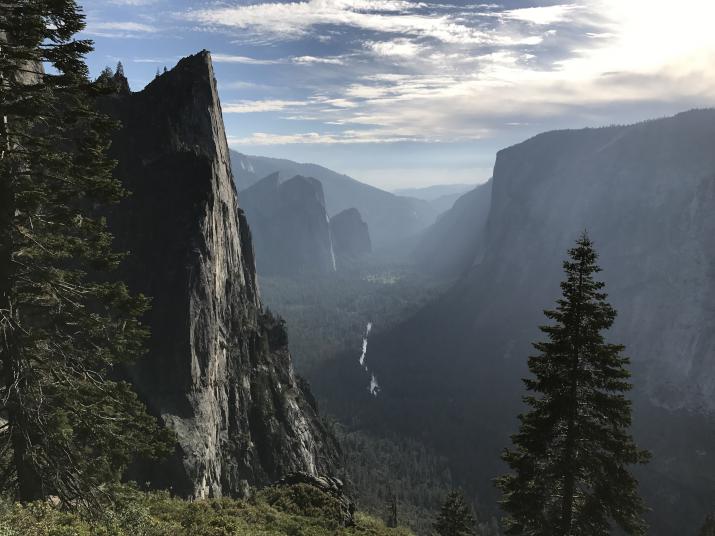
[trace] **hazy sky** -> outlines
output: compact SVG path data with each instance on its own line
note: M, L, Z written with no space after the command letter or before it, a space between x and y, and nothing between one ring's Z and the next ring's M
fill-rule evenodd
M180 57L208 48L213 54L230 145L241 152L317 163L386 189L442 183L480 182L489 178L496 151L545 130L632 122L715 104L715 0L584 0L573 2L514 0L484 4L465 1L347 0L311 0L299 2L270 2L235 0L80 0L88 17L87 35L96 41L96 51L88 58L93 74L121 59L133 90L139 90L152 79L157 68L172 67Z

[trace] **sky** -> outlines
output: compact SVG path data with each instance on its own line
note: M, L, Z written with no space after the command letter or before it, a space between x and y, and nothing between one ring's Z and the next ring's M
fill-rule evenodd
M154 78L157 69L170 68L182 57L207 48L212 53L230 147L241 152L320 164L381 188L392 189L440 184L485 182L490 176L497 151L547 130L631 123L715 104L715 2L711 0L507 0L491 3L451 0L316 0L294 1L206 0L81 0L88 22L83 36L96 42L88 63L93 75L121 60L133 91L139 91Z

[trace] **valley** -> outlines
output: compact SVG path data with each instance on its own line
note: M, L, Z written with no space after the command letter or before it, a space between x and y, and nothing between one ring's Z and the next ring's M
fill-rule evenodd
M35 1L0 2L0 536L715 536L715 88L713 9L701 1L671 7L654 2L511 0L493 4L388 0L272 0L204 2L156 0Z

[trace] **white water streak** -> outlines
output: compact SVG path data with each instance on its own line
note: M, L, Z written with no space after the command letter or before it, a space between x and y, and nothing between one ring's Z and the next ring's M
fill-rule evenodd
M368 338L372 329L372 322L368 322L363 339L362 344L362 352L359 361L360 366L364 368L365 371L369 373L369 369L366 363L366 358L368 342ZM376 397L378 395L380 388L374 373L371 376L371 380L368 389L371 394Z

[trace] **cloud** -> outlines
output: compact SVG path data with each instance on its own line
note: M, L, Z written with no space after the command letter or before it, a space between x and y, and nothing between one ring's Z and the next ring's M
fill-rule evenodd
M305 56L301 56L292 58L293 63L305 65L318 64L342 65L346 62L343 58L337 57L327 57Z
M417 56L421 52L424 50L421 46L407 39L401 39L403 38L391 41L377 42L369 42L364 46L379 56L388 56L411 57Z
M145 24L134 22L93 22L87 27L93 31L115 31L128 32L151 33L158 31L156 27Z
M498 14L501 18L527 22L537 25L548 25L567 20L572 13L579 8L579 6L564 4L563 5L541 6L508 10Z
M653 110L668 102L671 106L710 105L715 104L715 35L709 24L715 17L715 5L695 0L681 0L683 9L673 10L668 4L643 0L585 0L572 4L506 9L494 5L463 8L390 1L342 0L310 0L302 2L260 4L206 9L192 12L193 19L225 28L264 32L287 41L311 34L319 24L328 24L360 30L340 42L352 44L347 51L284 58L285 66L304 65L306 74L291 72L297 92L310 94L303 100L240 101L226 106L227 113L288 112L272 117L277 121L294 121L288 129L281 125L281 133L261 132L233 139L234 144L251 145L392 143L397 142L453 142L514 137L559 125L606 124L622 120L619 112L650 104ZM311 121L310 132L284 132L301 128L297 121ZM309 67L322 64L336 66L326 74Z
M132 6L140 6L149 5L154 3L158 0L108 0L109 4L117 5Z
M232 103L222 105L223 113L229 113L233 114L269 112L281 111L286 109L304 106L308 103L304 101L286 100L267 100L244 100Z
M216 53L212 53L211 57L214 63L232 63L256 65L273 65L283 63L283 60L278 60L258 59L239 55L235 55Z
M433 38L446 43L488 43L497 42L519 44L520 40L505 36L495 35L464 23L460 18L449 14L419 13L427 4L395 0L310 0L300 2L278 3L266 3L229 7L212 7L184 12L184 18L215 28L228 28L274 36L279 39L295 39L305 36L313 27L321 25L337 25L384 33L394 33Z
M90 35L109 38L137 38L150 36L160 31L157 27L147 24L129 21L116 22L100 21L90 21L84 31Z
M262 90L267 91L276 88L272 88L266 85L248 81L240 81L226 82L218 80L220 90L240 90L247 89Z
M365 131L347 131L328 133L311 132L290 134L283 134L256 132L247 137L229 137L229 145L234 147L300 144L357 144L380 143L392 143L414 141L429 141L422 138L415 138L410 136L388 135L384 132L377 130L367 130Z
M171 58L135 58L131 60L134 64L135 63L166 64L171 64L176 62L178 58L176 57Z

